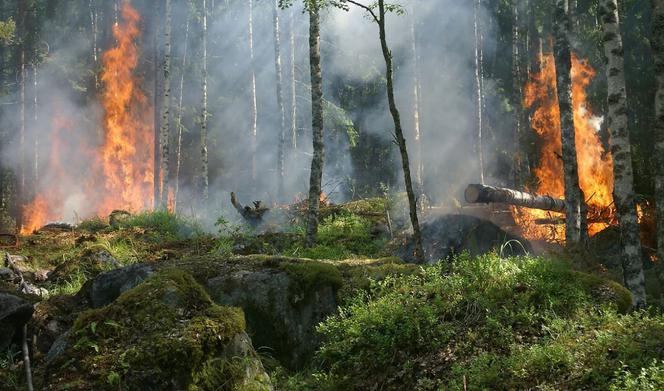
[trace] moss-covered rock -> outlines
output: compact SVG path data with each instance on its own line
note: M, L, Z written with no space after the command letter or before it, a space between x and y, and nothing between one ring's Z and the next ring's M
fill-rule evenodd
M134 390L271 390L270 382L244 331L245 323L242 311L236 308L224 307L214 304L204 289L188 273L174 269L163 269L136 287L123 293L119 298L106 307L82 312L77 318L67 338L67 345L62 354L49 362L44 379L44 388L55 390L123 389Z
M315 331L315 326L329 315L335 313L337 308L336 293L342 283L340 272L335 266L315 261L272 258L261 261L254 256L251 260L245 259L249 265L254 261L254 267L224 272L207 280L206 285L214 301L220 304L238 306L244 309L252 339L257 345L269 348L268 352L289 368L297 368L303 366L311 357L321 342Z
M103 249L88 248L84 250L80 256L67 260L56 267L55 269L48 273L48 278L49 282L57 284L61 283L69 279L74 275L81 273L87 278L92 278L106 271L114 269L121 266L120 262L116 259L107 251Z

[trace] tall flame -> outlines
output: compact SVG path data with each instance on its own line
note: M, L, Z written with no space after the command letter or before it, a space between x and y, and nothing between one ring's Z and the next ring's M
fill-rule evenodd
M615 213L613 205L613 164L610 152L606 151L598 134L598 129L601 122L592 112L587 103L586 90L596 73L587 62L572 55L572 86L575 133L580 187L585 195L589 211L589 234L592 235L602 230L615 221ZM564 176L563 172L560 115L557 99L556 69L553 54L545 54L540 59L540 71L532 74L524 90L524 107L534 109L531 119L531 126L541 139L540 160L533 172L538 181L537 187L533 190L538 194L546 194L556 197L564 197ZM513 208L513 213L525 236L529 239L564 240L564 225L560 224L544 225L538 224L538 220L560 220L564 216L552 212L523 208Z
M95 148L86 145L67 145L66 141L71 143L71 138L62 136L63 131L71 131L74 124L59 113L54 117L50 134L49 163L43 176L48 179L41 184L32 202L22 208L23 219L22 234L28 234L42 227L45 223L63 218L66 204L81 193L86 203L84 214L108 215L114 209L138 211L149 207L152 203L154 159L152 108L140 87L140 81L135 75L139 57L139 51L136 43L141 34L139 27L140 16L127 0L122 3L122 21L112 27L116 44L102 55L103 66L101 77L104 89L100 99L104 111L103 126L104 131L100 145ZM71 166L68 157L72 152L90 161L90 170L86 173L72 174L81 168Z
M113 34L117 42L116 46L104 53L102 59L104 67L100 77L105 88L101 102L105 112L105 137L98 156L102 167L106 194L97 210L98 214L107 214L117 208L139 211L150 205L152 199L154 147L152 143L152 126L149 103L134 74L138 61L139 54L135 41L140 35L138 25L141 15L125 0L122 7L123 23L117 24L113 27Z

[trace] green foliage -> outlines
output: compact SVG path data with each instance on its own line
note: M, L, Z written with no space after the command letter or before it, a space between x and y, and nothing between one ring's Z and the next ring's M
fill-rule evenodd
M653 360L650 366L642 368L637 374L634 373L627 367L622 368L616 375L616 379L612 385L611 383L611 391L633 391L660 390L664 389L664 361Z
M373 224L370 220L347 211L343 211L338 214L328 216L320 223L317 239L317 244L311 248L306 248L299 243L285 251L286 255L315 259L345 259L361 257L377 257L385 243L385 239L380 237L374 237L371 232Z
M95 233L102 231L109 228L109 224L105 220L98 216L94 216L94 217L84 220L79 224L78 223L77 229L80 230Z
M334 389L363 389L373 384L388 389L460 389L465 375L471 389L518 389L545 386L552 388L585 388L606 389L624 363L637 370L664 355L658 347L664 337L664 317L643 314L621 315L615 310L624 304L625 290L615 283L573 271L567 262L534 258L500 260L495 254L473 259L465 254L448 266L434 266L423 269L421 273L400 277L388 277L374 284L371 290L362 292L318 328L327 340L320 351L320 358L327 366Z
M4 21L0 21L0 40L7 44L11 43L14 37L16 26L15 21L11 18L7 19L9 20Z
M155 211L148 211L133 215L119 223L119 228L138 228L145 229L150 233L154 235L156 239L188 239L202 234L202 230L198 223L192 220L186 219L178 215L165 210L159 210Z

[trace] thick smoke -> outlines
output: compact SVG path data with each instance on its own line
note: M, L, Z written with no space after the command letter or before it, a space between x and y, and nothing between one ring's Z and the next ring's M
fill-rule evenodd
M181 76L184 71L182 164L178 208L181 213L203 215L213 221L219 214L234 215L229 209L229 192L236 191L242 201L289 202L307 195L311 154L311 134L308 45L308 17L299 3L293 10L280 10L281 48L287 142L286 151L286 199L277 200L277 170L280 117L276 98L272 1L255 0L253 20L258 123L257 132L256 181L252 177L250 61L248 41L249 6L247 0L212 1L208 23L210 200L204 213L196 202L199 160L202 37L200 2L173 2L173 45L171 92L171 127L174 135ZM388 41L394 56L396 97L413 159L413 90L414 68L411 29L414 17L419 64L417 71L421 85L421 119L425 189L435 202L444 202L452 197L460 199L460 190L466 183L477 181L475 61L472 1L424 0L404 3L408 14L387 17ZM62 9L43 24L41 39L49 51L39 68L38 117L27 121L25 166L28 187L62 198L62 209L53 213L70 222L89 213L90 187L78 182L90 168L90 154L101 141L103 113L92 89L100 60L94 64L92 29L77 31L69 26L91 26L89 11L77 13ZM362 11L352 7L350 11L330 9L323 11L322 44L326 107L326 152L325 191L336 202L360 195L352 182L368 170L384 172L393 191L401 189L402 177L398 149L391 143L393 128L384 89L384 65L376 26ZM141 58L137 73L148 99L154 100L155 82L155 36L159 47L162 41L159 2L131 0L142 16ZM297 150L290 149L290 17L294 17L297 118ZM366 165L375 157L353 151L353 142L358 136L360 141L370 139L391 146L388 163L380 167ZM341 86L345 83L363 86L379 83L373 101L346 108ZM103 51L113 44L110 30L112 5L101 6L107 11L97 21L97 46ZM2 148L2 160L16 171L19 167L18 139ZM54 171L51 151L54 141L65 145L61 159L66 176ZM17 105L3 111L3 123L18 134L19 122ZM39 139L39 184L31 183L33 155L32 141ZM495 34L488 28L489 12L481 10L486 48L490 48ZM510 123L499 110L493 110L488 106L495 129ZM488 135L484 141L486 167L492 165L492 141ZM189 28L185 69L182 65L187 24ZM56 118L63 118L68 125L59 132ZM173 135L171 163L175 161L175 139ZM379 190L381 180L377 178L371 188ZM494 84L488 79L484 87L491 90ZM32 116L29 101L26 116ZM33 99L28 85L28 99Z

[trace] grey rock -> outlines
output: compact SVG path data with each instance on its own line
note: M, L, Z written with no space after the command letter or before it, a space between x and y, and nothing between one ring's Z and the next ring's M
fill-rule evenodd
M257 271L239 271L209 279L206 284L212 299L219 304L240 307L244 310L249 332L258 351L265 350L275 357L284 365L293 369L301 368L312 356L320 344L320 338L315 331L315 326L337 310L336 296L333 286L316 286L312 292L300 293L287 273L278 269L266 269Z
M523 255L532 251L530 243L526 240L506 232L490 221L467 215L445 215L426 222L421 225L422 238L425 256L428 263L433 263L443 260L467 250L471 255L481 255L496 250L500 251L502 246L506 244L502 250L502 256L512 256ZM394 254L408 262L414 262L412 238L401 239L392 245L396 247Z
M145 264L136 264L125 267L100 274L91 282L89 294L90 302L93 308L99 308L108 305L121 295L122 293L135 287L148 278L153 274L153 268Z
M0 280L8 282L13 282L16 278L17 280L17 275L9 268L5 267L1 267L3 268L0 268Z
M0 352L7 349L16 335L20 333L21 329L31 318L34 311L33 304L19 297L5 293L0 293Z
M59 357L65 352L69 345L68 338L71 332L67 331L59 336L54 342L51 346L46 355L45 358L47 365Z

